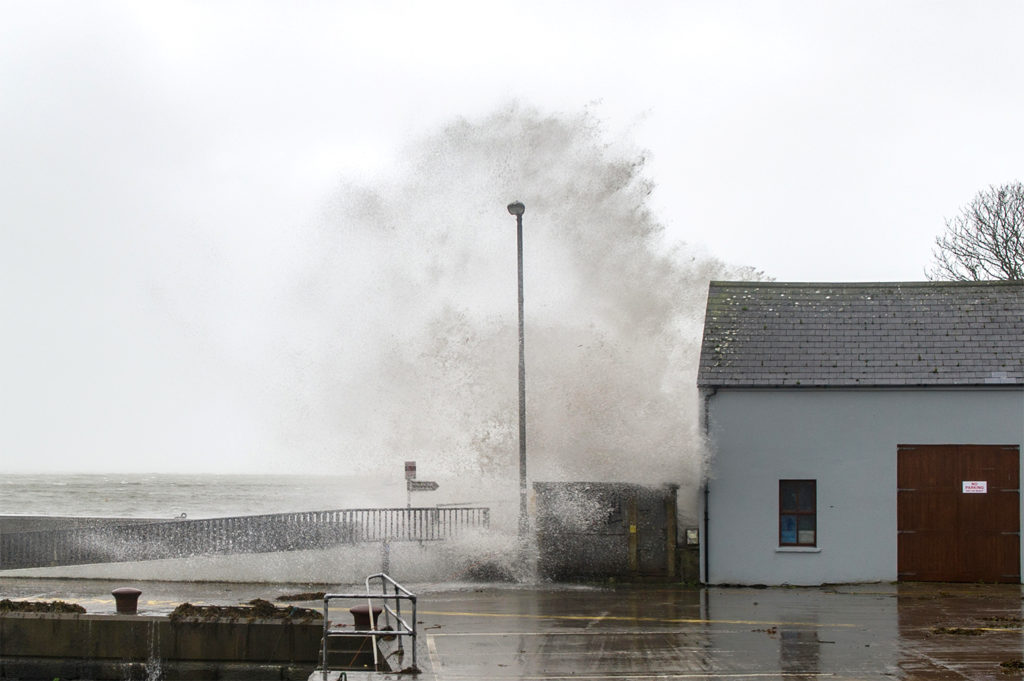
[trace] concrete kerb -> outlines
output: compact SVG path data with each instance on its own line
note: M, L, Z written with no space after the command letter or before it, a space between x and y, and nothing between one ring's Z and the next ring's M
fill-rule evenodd
M153 663L44 658L0 658L0 679L23 681L61 679L89 679L93 681L142 681L153 678L172 679L183 681L208 681L215 678L224 681L251 681L256 678L265 681L307 681L314 670L313 665L280 665L248 663L165 661Z

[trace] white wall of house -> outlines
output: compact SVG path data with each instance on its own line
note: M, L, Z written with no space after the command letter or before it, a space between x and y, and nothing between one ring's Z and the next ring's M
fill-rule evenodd
M701 551L707 550L708 571L702 578L711 584L811 584L897 580L897 446L901 444L984 444L1017 445L1024 449L1024 390L994 387L990 389L793 389L755 390L721 389L707 402L709 435L713 450L710 468L709 529ZM817 479L817 545L814 549L778 547L779 479Z

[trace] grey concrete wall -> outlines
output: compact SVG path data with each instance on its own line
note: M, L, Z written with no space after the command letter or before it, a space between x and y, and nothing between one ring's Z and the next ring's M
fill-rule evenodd
M0 659L11 657L74 658L144 662L150 659L199 661L315 664L318 658L323 628L322 620L300 621L254 620L171 621L166 617L135 615L117 615L6 613L0 619Z
M790 390L722 390L708 399L709 429L713 456L710 468L709 529L706 544L710 572L701 578L712 584L810 584L897 580L897 446L901 444L985 444L1024 445L1024 392L1015 389L926 391L922 390ZM778 481L782 479L817 479L818 546L812 550L778 547Z
M212 620L184 619L173 621L163 616L26 613L5 613L0 616L0 679L90 679L94 681L125 681L151 679L277 679L283 681L304 681L319 664L323 620L216 619ZM332 638L330 663L343 664L349 669L372 670L374 661L368 638L360 636Z

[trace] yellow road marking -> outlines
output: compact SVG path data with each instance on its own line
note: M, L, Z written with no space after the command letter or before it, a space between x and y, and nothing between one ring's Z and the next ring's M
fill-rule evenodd
M654 679L682 679L775 678L859 678L855 677L847 677L835 672L720 672L700 672L619 674L609 675L596 674L570 675L539 675L509 677L497 676L492 676L493 679L508 678L514 678L520 681L550 681L571 680L575 681L586 680L612 679L619 681ZM447 674L443 677L448 681L459 679L479 679L479 675L469 675L464 674Z
M848 627L853 628L860 625L843 623L800 622L778 621L710 619L694 618L670 618L600 615L545 615L514 613L495 613L417 610L418 615L465 617L498 618L541 620L588 621L611 621L683 624L721 624L767 626L803 626L819 628L829 627L842 628Z

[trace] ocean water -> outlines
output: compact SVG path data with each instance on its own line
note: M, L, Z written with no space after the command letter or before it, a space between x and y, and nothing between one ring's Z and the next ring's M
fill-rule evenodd
M406 506L407 500L403 478L277 475L94 474L7 474L0 477L0 515L88 516L142 518L173 518L185 513L188 518L200 518L269 513L353 508ZM419 503L425 499L413 499Z
M5 578L26 577L181 581L359 583L366 575L387 568L405 582L456 582L469 566L484 557L497 562L513 554L516 500L512 484L494 489L483 483L442 479L438 492L407 495L403 471L391 476L312 476L123 474L11 474L0 476L0 515L26 515L155 518L175 518L186 512L188 519L283 512L357 508L452 505L486 506L492 509L490 529L467 535L456 542L396 543L386 549L377 544L342 546L324 550L253 554L207 555L132 563L110 563L0 571L0 592Z
M514 524L519 492L514 481L468 479L464 477L440 478L438 491L407 493L403 470L390 474L371 474L343 476L282 475L136 474L0 474L0 515L80 516L167 519L180 517L183 512L190 519L273 513L362 508L391 508L411 506L483 506L491 509L492 526L501 527L507 522Z

